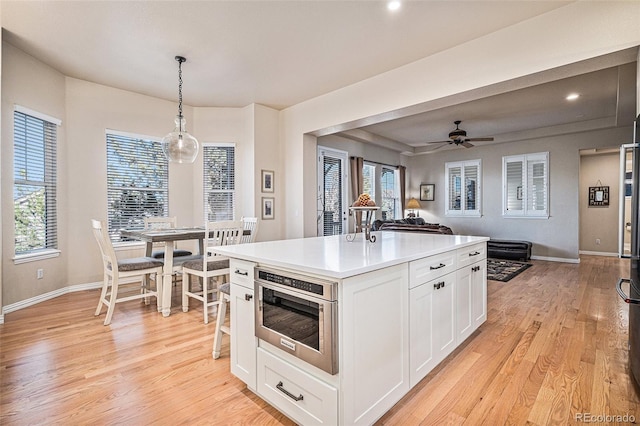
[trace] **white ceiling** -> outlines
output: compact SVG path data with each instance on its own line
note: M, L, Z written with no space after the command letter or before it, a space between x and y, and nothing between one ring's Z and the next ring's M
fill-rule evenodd
M174 55L187 56L187 63L183 64L184 103L193 106L241 107L254 103L281 109L382 73L566 5L564 1L404 1L400 10L389 12L384 1L267 1L1 1L3 39L68 76L173 101L177 100L177 65ZM524 89L366 127L367 136L386 141L400 151L423 152L426 141L443 140L454 127L453 121L459 118L471 137L494 136L525 131L534 127L558 126L571 121L591 121L616 115L618 79L616 67L532 89ZM560 96L567 90L566 82L586 95L569 108Z

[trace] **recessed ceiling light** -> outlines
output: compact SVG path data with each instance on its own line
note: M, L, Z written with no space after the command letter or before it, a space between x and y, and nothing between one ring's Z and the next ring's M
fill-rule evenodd
M393 0L388 2L387 6L389 10L394 11L399 9L401 5L401 2L397 0Z
M577 93L572 93L566 96L566 100L571 101L578 99L581 96Z

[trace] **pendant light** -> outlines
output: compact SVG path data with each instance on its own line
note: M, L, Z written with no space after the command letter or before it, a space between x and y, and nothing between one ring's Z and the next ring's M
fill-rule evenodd
M165 136L162 140L162 148L165 155L170 162L183 163L193 163L198 155L199 145L197 139L191 135L186 130L186 121L182 113L182 63L186 62L186 58L177 55L175 58L179 65L179 101L178 114L175 119L175 127L173 131Z

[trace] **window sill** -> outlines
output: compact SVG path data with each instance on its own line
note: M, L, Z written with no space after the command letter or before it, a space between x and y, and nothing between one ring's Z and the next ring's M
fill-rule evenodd
M61 251L56 249L48 249L50 250L45 250L34 253L16 255L13 259L14 264L20 264L32 262L39 261L47 259L59 257Z

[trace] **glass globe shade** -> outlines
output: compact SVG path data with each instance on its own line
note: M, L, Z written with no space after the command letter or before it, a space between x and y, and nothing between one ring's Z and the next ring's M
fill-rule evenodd
M176 125L173 131L165 136L162 140L162 148L165 155L170 162L183 163L193 163L198 155L199 145L197 139L189 134L186 130L186 119L182 116L178 115L175 120Z

